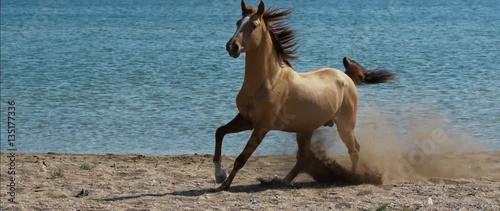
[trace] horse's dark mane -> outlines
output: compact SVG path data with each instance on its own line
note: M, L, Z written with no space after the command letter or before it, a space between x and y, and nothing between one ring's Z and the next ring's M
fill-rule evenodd
M291 29L285 22L289 15L294 10L288 9L270 8L264 12L263 17L264 21L273 40L273 44L277 52L278 56L282 59L284 63L291 67L290 61L297 60L298 56L296 55L297 51L297 46L298 42L296 38L296 34L295 30Z
M278 57L282 59L285 64L291 67L290 61L297 60L298 56L296 55L297 51L298 40L296 38L296 32L287 25L286 20L293 10L292 9L274 8L269 8L264 12L262 17L271 36L275 50L276 50ZM248 7L247 5L247 11L243 11L243 15L256 12L256 8Z

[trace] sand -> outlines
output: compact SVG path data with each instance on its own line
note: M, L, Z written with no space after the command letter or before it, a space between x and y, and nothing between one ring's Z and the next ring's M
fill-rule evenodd
M276 210L280 209L293 210L373 210L384 207L388 210L450 210L454 209L469 210L500 210L500 152L455 153L436 156L432 159L441 163L449 161L462 163L461 174L451 174L447 177L430 177L408 178L404 181L386 181L383 185L363 184L352 184L336 181L325 183L315 182L308 174L302 174L297 177L292 186L277 186L261 185L257 178L272 178L276 175L280 178L285 176L295 162L295 156L260 156L252 157L247 164L238 174L229 191L213 193L208 191L218 186L214 184L212 157L207 155L156 156L132 155L47 154L16 154L16 166L15 203L9 202L8 186L9 182L7 153L1 153L1 210L178 210ZM235 157L225 156L223 160L224 167L231 167ZM339 164L349 165L349 157L334 157ZM470 170L464 175L463 169Z

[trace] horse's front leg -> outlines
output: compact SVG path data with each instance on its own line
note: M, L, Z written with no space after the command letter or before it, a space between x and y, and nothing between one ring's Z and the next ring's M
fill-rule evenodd
M268 128L264 128L256 127L253 132L247 144L242 152L237 158L234 163L233 168L229 176L217 190L220 191L229 189L230 186L233 180L237 173L245 164L249 158L256 149L260 144L265 136L269 131L269 129Z
M221 153L222 143L223 139L226 134L235 133L247 130L253 129L251 122L240 114L238 114L227 124L220 127L216 130L215 139L216 139L215 150L213 161L215 168L215 178L217 183L221 183L226 180L226 172L222 169L221 162Z

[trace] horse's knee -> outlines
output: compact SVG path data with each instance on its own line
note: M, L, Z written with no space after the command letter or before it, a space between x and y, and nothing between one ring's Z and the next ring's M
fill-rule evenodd
M218 128L217 129L215 133L216 140L218 140L224 137L226 133L225 127L223 126L222 126Z

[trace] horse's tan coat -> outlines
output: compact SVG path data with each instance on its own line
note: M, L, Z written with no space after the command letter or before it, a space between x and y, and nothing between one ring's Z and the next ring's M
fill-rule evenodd
M328 68L319 69L303 73L296 72L279 57L273 44L273 40L262 18L264 10L264 2L260 3L257 11L248 8L242 0L242 13L246 19L250 18L253 23L245 24L244 28L239 28L228 44L227 49L231 56L238 57L238 49L246 53L244 82L236 98L236 104L239 112L234 119L225 125L218 128L216 134L216 144L214 158L216 182L224 182L217 190L225 190L229 188L233 179L270 130L277 130L297 133L298 152L296 165L284 179L284 183L290 183L303 168L305 164L301 158L309 151L304 149L308 147L314 130L324 125L331 125L334 121L341 138L345 144L351 157L353 171L355 172L360 148L354 134L358 104L358 94L356 85L349 75L336 69ZM233 169L227 179L220 160L223 135L253 129L253 132L245 148L235 161ZM359 76L356 72L348 72L352 75ZM253 12L245 17L249 10Z

